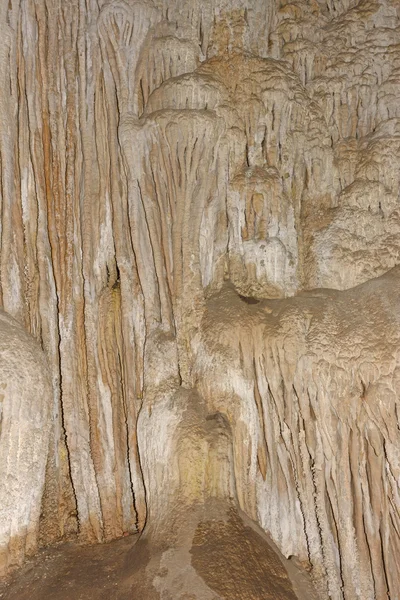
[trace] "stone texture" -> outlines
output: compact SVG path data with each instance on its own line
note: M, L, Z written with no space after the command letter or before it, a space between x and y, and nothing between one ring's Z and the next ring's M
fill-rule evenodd
M398 325L400 270L396 268L384 275L347 291L325 290L310 291L286 300L264 300L249 306L229 287L210 300L204 319L201 351L197 353L196 377L198 389L207 400L211 410L226 410L233 429L237 494L244 511L270 532L285 556L295 555L302 561L311 560L315 582L321 598L395 598L400 585L398 556L399 482L398 398L399 390L399 338Z
M10 568L21 564L24 558L36 551L40 515L51 426L51 402L52 398L51 383L45 358L38 344L23 329L16 321L4 313L0 312L0 469L1 476L0 495L0 576L4 575Z
M400 11L397 0L241 0L173 1L13 0L0 6L0 30L4 41L0 66L1 244L1 305L37 339L47 354L52 382L52 426L40 523L42 544L77 534L82 541L107 541L141 529L155 549L175 505L220 498L227 514L244 514L268 532L284 557L296 556L309 571L320 598L339 600L397 600L400 587L399 544L399 487L398 290L399 236ZM196 443L204 464L211 416L217 413L232 433L230 445L223 434L215 450L218 469L192 466L190 440L183 442L179 433L199 410L203 416ZM149 584L157 594L164 592L156 576Z
M305 572L279 555L263 531L239 510L232 454L232 429L222 413L211 413L198 393L182 389L173 394L160 395L153 409L144 408L139 420L145 440L139 439L139 446L146 458L143 471L148 501L148 522L142 535L130 554L132 569L129 588L133 597L155 599L161 598L244 599L276 599L315 598L311 581Z

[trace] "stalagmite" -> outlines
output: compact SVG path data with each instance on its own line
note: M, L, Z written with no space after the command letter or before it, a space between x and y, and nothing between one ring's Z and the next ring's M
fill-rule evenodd
M5 0L0 3L1 60L0 65L0 342L0 481L0 577L5 576L42 546L71 539L83 543L108 542L136 532L142 536L126 558L126 571L116 599L318 598L322 600L400 600L400 406L399 402L400 192L400 14L398 0ZM47 599L32 585L31 598Z

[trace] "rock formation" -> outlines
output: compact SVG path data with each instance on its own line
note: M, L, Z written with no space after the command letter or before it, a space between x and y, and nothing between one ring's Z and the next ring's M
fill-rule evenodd
M39 529L39 544L77 536L85 542L106 541L144 529L141 545L151 547L160 564L135 581L155 596L212 598L208 591L173 584L174 552L184 552L189 569L203 560L186 545L217 534L202 524L209 505L237 537L247 519L268 533L285 558L295 556L309 573L319 598L337 600L397 600L400 587L399 287L400 283L400 9L397 0L168 0L11 0L1 4L0 116L1 197L0 296L1 306L38 340L47 356L53 391L48 392L41 366L27 396L17 390L7 397L14 409L31 402L43 433L37 441L36 484L21 475L33 465L29 440L16 466L19 498L35 493L29 521L17 521L12 535L19 539ZM0 539L1 571L24 558L23 542L7 557L10 532ZM21 383L14 357L6 364L24 390L32 372L28 341L17 351L27 368ZM22 431L3 417L0 434L0 452L8 452ZM0 454L1 498L15 485L2 474L5 463ZM189 505L194 521L183 527L179 519ZM27 551L35 551L36 532L28 537ZM229 589L215 589L216 597L229 598ZM175 522L176 538L165 528ZM45 485L40 470L47 459Z
M45 481L45 472L50 441L51 405L51 383L45 358L39 346L23 329L20 325L5 313L0 312L0 471L1 475L0 496L0 573L3 574L13 567L20 564L25 557L35 551L37 546L40 513Z

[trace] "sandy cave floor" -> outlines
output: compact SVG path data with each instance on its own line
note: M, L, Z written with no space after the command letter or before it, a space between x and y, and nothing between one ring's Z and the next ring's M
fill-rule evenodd
M139 539L140 535L130 535L106 544L99 544L91 546L84 546L73 543L67 543L43 549L38 554L10 576L6 582L0 582L0 600L146 600L139 590L137 596L132 589L132 573L135 569L134 565L135 545ZM281 559L291 574L292 583L297 582L296 588L298 599L317 600L308 581L292 562ZM280 599L293 598L291 593L287 596L283 589L276 597ZM245 594L246 598L255 598L254 594ZM242 595L234 593L235 598ZM272 593L268 598L276 596ZM262 593L260 600L265 597Z
M37 557L29 561L20 569L11 576L7 583L0 583L0 600L133 600L132 593L127 587L126 581L131 571L131 566L127 559L139 536L133 535L105 544L100 544L92 546L80 546L70 543L42 550Z

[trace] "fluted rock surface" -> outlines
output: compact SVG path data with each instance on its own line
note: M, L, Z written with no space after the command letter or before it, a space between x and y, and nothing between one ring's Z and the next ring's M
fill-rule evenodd
M188 450L174 445L172 431L189 416L175 406L174 399L187 392L194 406L204 401L206 414L223 414L232 432L232 450L224 454L235 484L235 506L268 532L285 557L295 555L309 569L321 599L396 600L399 588L399 507L398 266L400 259L400 11L397 0L208 0L204 2L125 0L9 0L0 6L0 30L4 41L0 69L1 240L0 277L2 306L36 337L47 354L52 382L52 425L40 524L42 543L77 534L85 541L108 540L165 522L172 503L162 501L164 492L181 499L180 464ZM223 476L196 479L195 486L223 485Z
M198 355L197 384L212 410L226 410L233 429L236 472L242 474L236 479L237 492L245 511L270 532L286 556L295 554L302 561L311 560L315 581L322 598L395 598L400 588L399 545L399 452L397 402L399 391L399 314L400 270L396 268L383 276L346 291L314 290L286 300L264 300L250 307L228 287L212 299L205 314L203 346Z

